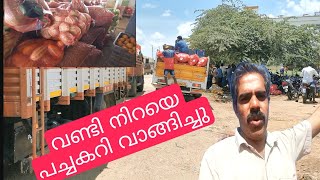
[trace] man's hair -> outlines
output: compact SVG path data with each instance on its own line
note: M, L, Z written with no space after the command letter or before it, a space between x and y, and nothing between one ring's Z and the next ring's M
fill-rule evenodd
M231 93L233 101L233 108L236 113L238 113L237 107L238 89L238 85L240 78L249 73L257 73L261 75L263 77L268 100L270 100L270 90L271 78L269 72L266 68L265 66L259 65L254 64L246 62L241 62L243 63L238 64L232 76L231 85Z
M163 46L164 51L165 50L166 50L170 48L170 46L165 44Z
M177 39L182 40L182 36L178 36Z

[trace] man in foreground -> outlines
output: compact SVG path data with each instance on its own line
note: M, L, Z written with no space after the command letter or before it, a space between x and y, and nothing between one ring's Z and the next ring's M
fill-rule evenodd
M320 109L318 108L307 120L303 121L290 129L269 133L267 130L269 111L270 96L270 75L265 67L247 63L240 63L237 67L232 77L231 91L233 100L233 108L239 120L240 127L236 129L235 136L230 137L218 142L209 148L204 155L201 164L199 180L231 180L236 179L243 180L286 179L297 179L295 162L310 152L312 138L316 136L320 131Z

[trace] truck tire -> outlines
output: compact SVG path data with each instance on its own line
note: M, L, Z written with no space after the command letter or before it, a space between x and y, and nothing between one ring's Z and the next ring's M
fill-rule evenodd
M140 77L141 79L141 86L140 84L137 88L137 92L142 92L144 88L144 76Z
M68 117L65 117L61 116L65 119L76 120L85 116L89 115L90 113L90 100L85 98L85 100L72 100L70 101L70 105L65 108L70 109Z
M131 89L129 90L128 95L130 97L135 97L137 94L137 79L134 77L133 76L131 83Z

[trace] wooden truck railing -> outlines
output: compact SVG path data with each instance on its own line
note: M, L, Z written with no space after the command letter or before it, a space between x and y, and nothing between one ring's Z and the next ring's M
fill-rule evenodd
M120 67L88 68L6 68L4 70L4 117L13 118L21 118L22 120L31 118L32 133L32 159L37 158L37 148L40 142L40 154L45 155L45 143L44 138L45 126L45 112L51 111L50 100L53 98L58 98L58 105L70 105L70 100L84 100L84 96L94 97L98 93L107 93L119 90L123 90L127 88L127 82L126 67Z

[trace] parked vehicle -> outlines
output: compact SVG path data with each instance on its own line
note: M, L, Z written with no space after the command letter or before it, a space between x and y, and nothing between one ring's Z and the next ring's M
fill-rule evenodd
M288 78L284 81L282 82L282 86L284 90L284 91L287 96L289 100L295 100L297 101L302 94L301 87L301 82L302 82L301 78L297 76L293 76L293 77Z
M202 91L207 89L206 88L207 81L209 66L210 59L208 56L207 63L203 66L198 66L192 65L185 63L175 63L174 66L175 76L177 80L178 85L179 84L186 101L189 101L198 98L202 96ZM155 66L152 80L152 84L158 89L166 85L164 77L164 62L160 62L158 58L155 62ZM168 76L168 84L172 84L174 83L172 78L170 78L170 73Z
M283 87L283 82L285 82L288 77L286 76L281 76L277 73L279 72L275 73L270 72L271 79L271 83L277 85L277 89L279 90L283 93L285 93L285 91Z
M317 82L316 87L316 97L319 98L320 98L320 78Z
M312 102L313 100L313 98L316 94L316 89L319 78L318 77L314 77L314 81L311 83L302 83L302 91L303 103L306 103L307 101L308 100Z

